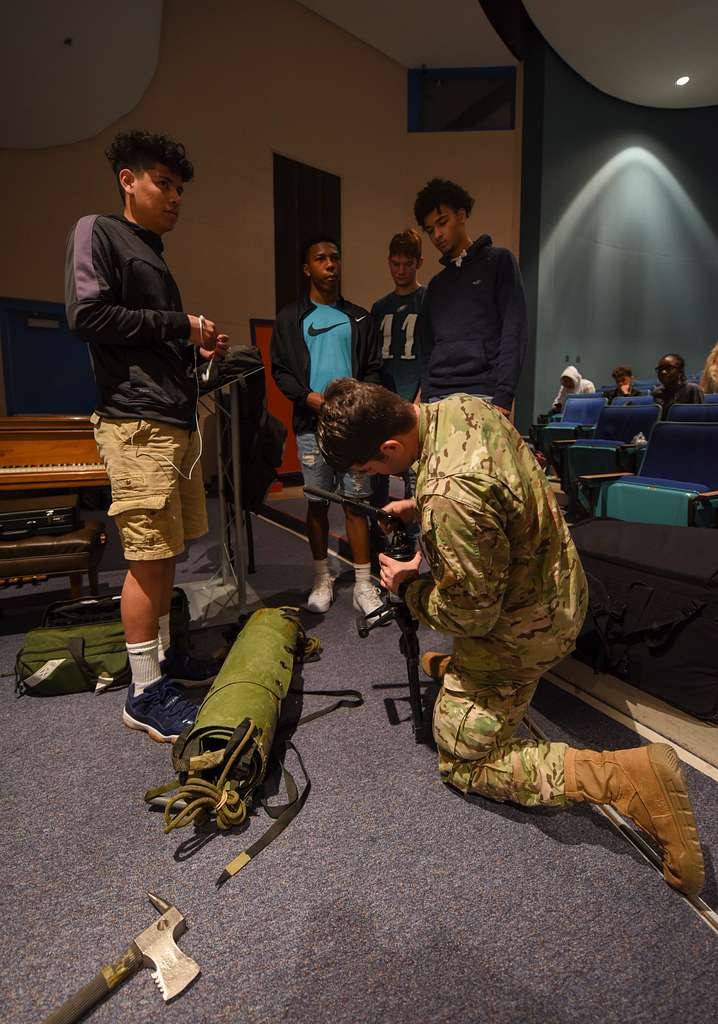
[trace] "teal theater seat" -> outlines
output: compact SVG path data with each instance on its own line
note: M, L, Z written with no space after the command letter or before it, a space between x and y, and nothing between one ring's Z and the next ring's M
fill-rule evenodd
M558 422L552 422L543 427L541 438L541 449L548 459L551 459L551 446L554 441L573 439L579 436L592 435L602 409L606 408L607 400L603 395L589 394L589 395L568 397L565 401L561 417Z
M611 405L601 411L593 438L581 439L567 443L563 458L557 455L556 448L561 445L554 445L554 463L562 462L562 488L568 496L574 513L580 512L575 504L578 500L576 483L581 476L628 471L635 472L644 449L630 443L637 435L642 434L648 439L654 426L660 418L660 406L653 403L646 405L624 406Z
M615 473L611 474L585 475L580 478L581 492L591 496L591 505L596 516L620 519L625 521L689 526L712 527L718 525L718 423L702 422L684 423L664 421L654 424L644 461L637 475Z

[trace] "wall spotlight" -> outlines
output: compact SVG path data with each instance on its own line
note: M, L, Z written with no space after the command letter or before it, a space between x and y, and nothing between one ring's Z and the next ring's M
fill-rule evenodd
M690 81L690 77L685 75L678 78L675 82L675 86L684 86Z

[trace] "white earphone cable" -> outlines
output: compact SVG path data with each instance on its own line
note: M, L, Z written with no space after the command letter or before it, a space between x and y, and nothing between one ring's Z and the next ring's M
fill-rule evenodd
M196 466L201 459L203 448L203 439L199 424L198 414L200 401L199 388L198 346L193 345L194 353L194 373L196 388L195 421L195 428L199 436L199 451L196 458L189 470L188 474L183 473L181 469L168 457L160 453L151 453L138 450L138 457L143 456L157 461L161 460L170 466L183 478L189 481ZM206 319L203 314L199 314L200 348L204 339L204 325ZM135 435L141 428L141 422L131 436L129 442L131 447L140 448L133 445Z

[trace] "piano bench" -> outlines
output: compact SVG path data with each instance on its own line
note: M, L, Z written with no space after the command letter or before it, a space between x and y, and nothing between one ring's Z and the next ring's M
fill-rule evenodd
M98 595L98 577L97 570L107 539L103 522L90 519L75 531L56 536L36 535L19 539L0 541L0 587L21 586L26 583L37 583L52 577L68 575L70 579L70 589L73 599L81 596L83 575L88 574L91 595Z

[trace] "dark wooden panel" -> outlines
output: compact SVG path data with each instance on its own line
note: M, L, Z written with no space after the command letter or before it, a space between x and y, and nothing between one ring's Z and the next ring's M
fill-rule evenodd
M309 238L323 232L341 242L341 179L337 176L291 159L274 154L275 273L275 289L277 310L298 298L304 288L306 280L302 272L300 252L302 244Z

